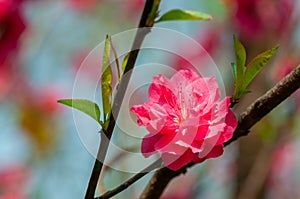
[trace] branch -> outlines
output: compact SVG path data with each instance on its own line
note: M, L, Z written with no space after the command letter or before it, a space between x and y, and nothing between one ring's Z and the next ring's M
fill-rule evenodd
M284 78L270 90L250 105L245 112L242 113L239 118L239 122L237 128L234 133L232 139L223 144L226 146L239 138L248 134L251 127L254 125L272 110L282 102L286 99L300 87L300 65L291 72L291 73ZM186 172L187 169L195 164L191 163L181 169L177 171L173 171L167 168L163 168L157 171L156 172L142 194L140 198L143 199L152 199L159 198L170 181L175 177L181 174Z
M284 78L265 94L259 98L247 108L245 112L240 115L239 122L238 126L231 140L226 143L225 142L225 146L229 144L237 139L242 136L246 136L249 132L249 129L259 121L293 93L300 87L300 64L288 75Z
M103 128L101 132L100 130L101 139L97 154L97 158L95 160L94 166L92 172L88 185L87 191L86 192L85 199L90 199L94 198L95 193L98 181L103 165L103 161L107 152L108 146L108 142L106 142L104 130Z
M145 4L144 8L138 28L129 57L127 63L125 67L124 74L128 71L128 75L122 75L127 78L122 78L112 107L112 112L110 115L110 121L108 127L106 131L102 131L101 136L101 140L97 155L92 172L88 185L85 197L85 199L93 199L94 197L98 181L103 165L107 152L109 144L115 125L115 120L117 119L122 102L132 73L129 71L133 69L141 46L145 37L149 32L154 23L156 15L152 14L157 12L159 4L160 4L160 0L147 0Z
M154 199L159 198L166 187L171 180L175 177L181 174L185 174L187 172L187 168L193 166L191 165L195 165L193 163L189 163L188 165L176 171L171 170L166 167L162 168L155 172L155 173L149 182L147 186L143 192L140 197L140 199L145 199L149 198Z
M155 169L160 167L162 163L162 161L163 160L159 159L158 160L152 163L152 164L145 168L141 171L123 183L117 187L109 191L108 191L99 197L95 198L96 199L107 199L116 195L126 189L131 185L144 176Z

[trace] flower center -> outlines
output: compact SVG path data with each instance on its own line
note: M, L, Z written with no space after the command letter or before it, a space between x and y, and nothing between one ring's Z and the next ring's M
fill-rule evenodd
M181 111L181 115L182 119L186 119L187 117L187 108L185 102L183 90L183 86L181 82L179 86L179 87L178 91L179 89L179 96L180 102L179 100Z
M182 123L181 122L181 119L178 117L174 117L173 121L178 124Z

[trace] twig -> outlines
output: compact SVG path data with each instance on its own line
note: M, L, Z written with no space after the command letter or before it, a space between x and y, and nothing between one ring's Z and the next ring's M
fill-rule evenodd
M94 196L100 175L103 164L104 159L107 152L108 147L108 143L105 138L106 138L105 136L104 129L102 129L102 132L100 132L101 139L100 144L98 150L97 157L95 160L94 166L92 172L89 182L85 197L85 199L90 199L94 198Z
M240 115L238 127L237 127L231 140L224 144L227 145L234 141L240 137L245 136L249 133L249 129L254 125L275 108L297 90L300 86L300 64L288 75L284 78L271 89L266 93L260 97L247 108L245 112Z
M100 177L99 178L98 182L98 186L100 193L108 191L105 188L103 183L102 180L104 177L104 173L106 173L111 167L108 165L112 165L116 163L124 158L126 158L127 151L132 151L136 149L136 147L134 147L130 148L124 149L124 151L122 151L111 160L107 165L103 165L103 166Z
M158 160L152 163L152 164L145 168L141 171L123 183L117 187L109 191L108 191L99 197L95 198L96 199L107 199L116 195L124 190L141 178L147 174L155 169L160 167L162 163L162 161L163 160L159 159Z
M193 165L195 164L191 163L186 166L176 171L176 172L165 167L156 171L152 178L151 179L143 193L141 194L140 199L152 198L151 199L159 198L162 193L168 184L171 180L172 179L180 174L184 174L187 172L187 168L192 166Z
M110 114L110 121L107 130L101 133L101 142L98 151L97 157L95 161L91 176L88 185L85 197L85 199L93 199L95 194L96 189L98 180L100 175L107 152L109 144L109 140L111 139L112 135L115 125L115 121L118 116L122 101L125 95L125 92L131 76L130 70L134 67L139 51L145 37L150 30L150 28L144 28L147 27L152 27L154 23L155 17L152 12L156 12L160 3L160 0L147 0L145 4L144 8L139 25L139 28L136 34L127 63L125 69L124 73L129 72L128 75L124 75L121 79L120 85L115 98L112 109L112 114Z
M251 127L287 98L293 93L300 87L300 65L271 89L266 93L249 106L245 112L243 112L239 118L239 123L234 133L233 138L224 144L226 146L239 138L248 134ZM189 168L195 164L191 163L177 171L173 171L167 168L163 168L157 171L156 172L142 194L140 198L143 199L152 199L159 198L170 181L175 177L185 172L187 168Z

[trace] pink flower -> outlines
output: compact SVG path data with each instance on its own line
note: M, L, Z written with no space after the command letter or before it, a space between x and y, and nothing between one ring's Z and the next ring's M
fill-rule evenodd
M1 67L0 65L0 102L5 95L10 85L10 77L11 73L9 69L5 67Z
M26 183L29 173L28 168L24 165L14 165L0 170L0 187L14 187L19 188Z
M2 1L0 1L0 28L1 32L0 43L0 67L2 67L3 63L6 61L9 56L16 51L18 47L18 43L21 35L25 29L25 23L21 13L21 6L22 0L14 0L12 1L6 0Z
M199 163L206 159L220 156L223 152L223 143L229 140L232 136L237 125L237 121L233 113L229 108L231 98L227 97L220 102L220 91L214 77L203 78L191 70L180 70L170 80L162 75L155 76L149 90L149 101L141 105L135 105L130 110L138 116L138 125L144 125L150 133L143 138L141 149L144 156L148 157L154 153L161 152L163 161L167 167L173 170L177 170L190 162Z
M291 23L292 19L292 14L295 9L296 0L276 0L278 1L270 0L253 0L249 1L241 0L230 0L227 2L235 7L232 13L233 13L232 20L234 24L239 32L241 37L247 40L255 40L262 37L263 39L270 38L270 36L275 36L276 38L284 36L289 31L290 27L293 23Z
M25 29L25 23L21 12L21 8L23 0L2 0L0 3L0 101L2 99L12 86L12 80L17 75L13 72L13 68L17 63L17 53L19 45L19 41L21 36Z
M30 174L28 168L26 165L12 165L14 166L7 167L0 169L0 199L25 199L27 198L25 192L24 193L26 182L27 184L30 176Z
M69 5L75 10L81 12L88 12L96 6L102 1L98 0L69 0Z
M142 11L142 9L145 3L145 0L131 0L125 3L128 11L134 12L141 11Z
M276 61L275 68L274 66L271 76L272 74L272 80L277 83L278 82L286 76L294 69L299 65L300 61L300 60L296 55L294 56L293 57L291 52L288 52L286 56L280 57L278 61Z
M12 193L9 192L9 193L4 192L6 193L1 193L0 195L0 199L25 199L27 198L24 193L19 193L19 191Z

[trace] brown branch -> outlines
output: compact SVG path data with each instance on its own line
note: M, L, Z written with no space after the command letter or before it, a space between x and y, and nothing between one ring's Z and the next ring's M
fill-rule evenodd
M237 127L231 140L223 144L226 146L239 138L248 134L251 127L254 125L265 116L272 110L282 102L286 99L300 87L300 65L291 72L291 73L284 78L270 90L250 105L245 112L242 113L239 118L239 122ZM170 181L175 177L181 174L186 172L187 169L195 164L191 163L181 169L177 171L173 171L167 168L163 168L157 171L152 178L145 189L140 198L143 199L155 199L160 197L163 192Z
M149 32L154 23L155 18L156 16L152 13L156 13L161 0L147 0L145 4L144 8L138 28L131 50L127 63L125 67L124 73L128 72L128 75L124 75L121 79L120 85L115 98L112 109L112 113L110 115L110 121L107 130L101 133L101 142L98 151L97 157L95 160L94 166L92 172L88 185L85 197L85 199L93 199L94 197L98 181L103 165L107 152L109 144L115 125L115 120L117 119L122 102L131 76L130 70L132 70L135 64L141 46L145 37Z
M159 159L158 160L154 162L132 177L120 185L113 189L94 199L107 199L116 195L126 189L131 185L144 176L155 169L158 168L162 165L162 161L163 160Z
M187 172L187 168L193 165L193 163L191 163L186 166L176 171L171 170L166 167L162 168L155 172L155 173L149 182L143 193L141 194L140 199L153 198L151 199L159 198L162 193L170 181L175 177L181 174L185 174Z
M237 139L242 136L246 136L249 132L249 129L254 125L275 108L297 90L300 86L300 64L288 75L284 78L271 89L266 93L260 97L246 109L246 111L241 114L239 119L239 123L237 128L231 140L228 141L225 145L229 144Z
M95 194L96 189L99 177L100 177L101 170L103 166L103 161L107 152L108 147L108 143L105 138L106 138L103 128L100 132L101 139L97 154L97 158L95 160L94 166L92 172L88 185L87 191L86 192L85 199L93 199Z
M112 165L118 162L124 158L126 158L127 153L128 151L132 151L136 149L136 147L130 147L132 148L127 148L122 151L115 156L107 165L103 165L103 167L101 173L99 177L98 184L99 191L100 193L104 192L108 192L107 191L103 183L104 173L105 173L112 168L108 165Z

